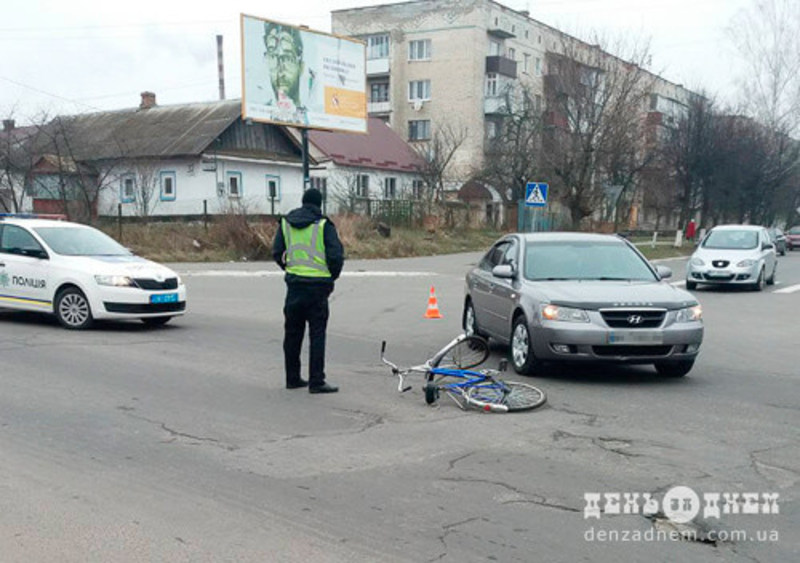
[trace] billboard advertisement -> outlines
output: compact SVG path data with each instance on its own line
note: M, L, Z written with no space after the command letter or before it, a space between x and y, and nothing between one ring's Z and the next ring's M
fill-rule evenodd
M358 40L331 35L242 14L241 19L242 54L242 114L244 119L302 127L367 133L366 82L366 61L365 44Z

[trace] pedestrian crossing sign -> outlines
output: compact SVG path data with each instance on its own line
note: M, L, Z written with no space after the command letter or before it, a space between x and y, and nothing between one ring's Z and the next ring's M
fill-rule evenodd
M525 205L533 207L545 207L547 203L548 190L549 186L547 183L528 182L526 188L526 192Z

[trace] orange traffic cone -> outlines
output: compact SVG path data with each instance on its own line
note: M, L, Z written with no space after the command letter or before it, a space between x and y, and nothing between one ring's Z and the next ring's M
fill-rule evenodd
M430 292L427 309L424 318L434 319L443 318L439 311L437 299L435 293L434 287L432 285Z

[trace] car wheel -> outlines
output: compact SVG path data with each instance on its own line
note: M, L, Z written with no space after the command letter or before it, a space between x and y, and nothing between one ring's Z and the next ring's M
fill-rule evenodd
M656 370L659 375L670 377L682 377L689 373L693 367L694 363L694 360L681 360L683 361L663 362L659 362L654 365Z
M160 317L147 317L139 319L146 325L155 327L158 326L162 326L168 323L173 317L169 316L164 316Z
M777 263L777 259L776 261L773 268L772 273L768 279L767 277L766 284L769 285L774 285L776 280Z
M513 322L510 350L510 358L516 372L525 375L535 375L537 371L540 371L541 364L534 356L532 341L529 327L524 315L518 315Z
M687 280L686 283L686 289L689 290L694 290L697 288L697 284L696 282Z
M93 319L90 306L88 301L84 294L77 287L69 287L60 291L57 295L54 306L54 312L59 322L64 328L77 330L89 328L93 323Z
M478 326L474 308L471 300L468 300L465 305L463 319L463 327L466 335L472 335L485 336L480 330Z
M757 292L763 290L765 285L765 277L764 270L763 266L760 270L757 281L751 286L752 290Z

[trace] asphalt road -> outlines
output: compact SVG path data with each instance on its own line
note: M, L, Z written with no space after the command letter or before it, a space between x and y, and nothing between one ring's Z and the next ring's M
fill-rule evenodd
M175 265L188 282L190 313L164 328L152 329L138 323L104 324L88 332L67 332L47 317L0 311L0 562L229 561L330 562L423 561L800 561L800 509L797 504L800 463L800 373L796 346L800 307L800 251L780 258L779 284L762 292L702 290L695 292L705 309L706 339L695 369L683 380L659 378L651 367L565 368L531 380L548 392L549 403L538 411L506 415L464 412L444 399L436 409L426 406L419 384L403 395L379 358L380 341L388 340L387 356L401 364L420 363L460 331L464 273L478 254L398 260L349 262L332 298L327 377L342 390L327 397L283 389L281 340L284 282L273 263ZM722 542L638 541L664 526L637 513L585 518L584 493L651 493L657 498L679 484L699 493L779 493L779 514L747 514L705 520L712 533L722 531ZM435 289L443 319L423 319L431 286ZM683 261L670 261L678 285L683 275ZM505 351L495 347L490 363L495 365Z

